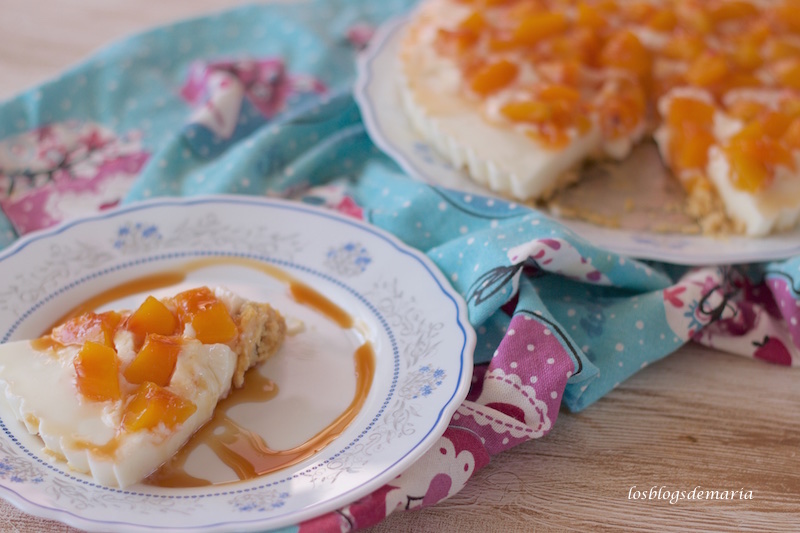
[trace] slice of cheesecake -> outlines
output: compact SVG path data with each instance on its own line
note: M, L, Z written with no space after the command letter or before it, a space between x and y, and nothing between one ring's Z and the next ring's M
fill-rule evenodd
M272 356L282 344L287 329L283 317L268 304L249 301L221 288L200 287L160 300L150 296L134 311L89 312L68 319L42 338L0 344L0 383L13 414L43 441L45 452L74 470L90 475L101 485L125 487L142 480L170 458L210 419L218 402L244 383L246 370Z

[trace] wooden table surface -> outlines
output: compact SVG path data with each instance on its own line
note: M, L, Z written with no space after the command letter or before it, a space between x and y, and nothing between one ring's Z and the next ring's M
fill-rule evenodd
M410 531L464 532L469 531L655 531L800 531L800 372L689 345L659 363L652 364L581 414L562 412L549 436L531 441L493 459L459 494L427 510L394 514L371 531L375 533ZM104 44L147 27L244 3L239 0L71 0L0 0L0 100L51 77ZM629 500L633 486L638 490L691 490L699 485L702 489L752 491L752 499L704 501ZM0 531L75 531L67 526L31 517L0 500Z

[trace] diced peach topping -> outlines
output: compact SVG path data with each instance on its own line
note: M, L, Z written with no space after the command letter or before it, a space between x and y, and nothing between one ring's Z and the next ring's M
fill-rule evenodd
M543 122L549 120L553 114L553 110L551 105L542 101L537 101L528 100L522 101L509 102L503 105L500 110L503 115L510 120L516 122Z
M455 30L439 29L436 40L434 45L441 54L448 56L454 56L459 57L467 53L478 41L479 37L476 33L465 30Z
M779 105L780 112L792 117L796 117L800 116L800 93L796 93L789 97L782 99Z
M667 113L666 120L672 132L668 146L668 151L671 164L678 170L695 169L704 169L707 163L708 151L715 140L712 131L715 108L710 104L697 99L681 97L676 97L671 102Z
M459 23L458 29L476 33L476 34L487 28L488 24L483 14L478 11L474 11Z
M122 317L119 313L110 311L102 313L89 312L70 319L60 326L54 328L51 334L53 339L63 345L81 345L88 341L105 345L113 348L115 331Z
M518 21L529 16L547 11L547 8L542 0L534 0L522 1L514 0L508 10L507 19L513 21Z
M171 335L175 333L179 325L177 317L173 313L165 304L152 296L148 296L135 312L128 318L127 328L131 331L139 335L144 336L150 333L162 335Z
M204 343L225 343L231 341L236 336L238 329L223 303L219 301L211 290L206 287L202 287L180 293L174 297L180 319L183 324L190 323L194 329L196 338Z
M775 168L781 166L791 169L795 169L795 162L790 150L791 144L785 145L782 141L790 132L792 124L783 117L776 113L768 112L760 118L752 121L730 139L725 148L726 153L730 161L733 172L733 183L737 188L751 192L757 191L769 184L774 176Z
M72 362L76 373L76 382L78 390L82 396L93 401L115 401L121 398L118 374L120 369L116 351L111 347L88 340L82 347Z
M139 352L123 372L125 379L131 384L140 384L146 381L152 382L165 388L169 384L176 365L178 355L181 349L181 343L179 338L153 334L149 334Z
M792 121L792 116L782 113L770 111L762 115L759 120L765 135L773 139L780 139L789 127Z
M557 101L576 102L580 100L580 92L572 87L556 84L543 86L538 92L538 96L542 99L548 101Z
M543 13L535 13L522 18L514 30L512 40L522 46L531 46L549 37L562 33L568 26L568 21L564 14L557 12L547 12Z
M723 82L730 70L730 66L727 60L723 55L712 52L705 52L695 59L690 65L686 75L686 79L690 84L702 87L708 87Z
M598 106L599 122L605 138L612 139L616 139L632 132L639 124L641 118L634 108L629 99L621 95L617 95L606 99Z
M794 89L800 89L800 57L794 57L781 60L772 65L772 70L777 80L782 86Z
M603 16L596 7L590 5L585 2L579 2L577 10L576 25L590 28L594 30L598 30L605 27L606 23Z
M184 422L198 409L195 404L177 395L170 391L151 382L145 382L132 394L125 408L122 420L122 427L130 432L152 429L162 424L167 428L171 429Z
M601 66L623 69L643 78L649 75L652 62L649 51L643 45L633 32L624 30L611 36L602 49L599 58Z
M800 45L796 40L788 38L784 36L778 36L768 40L764 45L764 59L771 61L796 57L800 56Z
M668 8L664 8L657 11L650 16L647 21L647 26L654 30L662 32L670 31L677 25L677 18L673 10Z
M755 192L761 190L769 184L774 177L774 171L776 166L794 167L794 161L791 152L774 140L770 139L751 139L745 138L731 141L725 149L732 168L732 183L738 189L750 192Z
M711 33L713 29L713 22L709 14L701 8L701 4L692 2L684 2L679 5L677 10L678 22L678 26L704 35Z
M502 60L486 65L478 70L473 76L470 83L471 89L476 93L483 96L499 91L514 81L518 73L519 67L514 63L507 60Z
M638 0L629 0L621 4L621 11L626 20L638 23L642 23L653 14L656 8L649 2Z
M775 7L776 19L780 21L789 31L796 33L800 33L800 5L794 0L785 0Z
M567 85L575 87L580 85L583 79L581 62L574 60L561 60L545 62L539 65L539 69L544 78L554 83L558 84Z
M757 101L742 99L738 99L729 106L726 111L730 115L735 118L748 122L755 118L759 114L763 111L763 105Z
M800 118L795 118L789 126L784 134L782 140L785 145L789 148L793 150L800 150Z
M721 93L725 91L725 89L743 88L747 87L754 88L758 87L762 85L761 81L758 76L752 73L739 71L731 72L726 81L727 87L717 87L716 93Z
M529 99L509 101L501 106L500 113L511 122L524 123L533 126L533 130L527 130L528 135L546 148L560 148L569 142L572 131L581 134L586 133L591 127L591 120L587 117L588 111L587 106L581 103L581 93L573 87L561 84L549 84L538 87L532 94Z
M129 431L148 430L160 425L171 429L184 421L195 412L196 406L167 389L174 373L182 347L183 326L190 322L199 341L205 343L224 343L232 341L238 333L238 327L223 304L208 287L202 287L179 293L166 304L150 296L124 321L121 314L114 312L96 313L88 312L68 320L62 325L55 328L47 338L53 343L80 346L71 363L75 372L75 386L78 394L86 400L96 402L121 401L124 406L122 429ZM123 328L142 336L143 342L128 365L120 373L120 360L113 342L116 331ZM129 385L139 385L133 393L119 383L121 374ZM170 310L170 306L176 307L177 315Z
M680 132L675 132L675 136L670 139L669 148L673 166L677 169L681 170L690 169L704 169L708 160L708 150L715 141L713 134L709 129L695 123L686 123Z
M661 55L668 59L679 60L691 60L700 54L705 48L705 44L701 36L694 34L678 34L669 39L665 44L661 51Z
M749 2L738 0L727 0L721 1L713 2L712 6L708 13L712 21L716 23L727 22L733 20L742 19L756 15L759 12L756 6Z
M600 127L605 139L616 139L631 133L642 123L646 107L646 102L643 88L638 84L622 79L615 82L617 87L615 91L603 95L602 99L596 105Z
M455 0L470 7L467 16L455 25L441 30L436 45L455 57L473 97L493 98L501 92L500 114L545 147L559 148L567 145L576 132L585 132L597 123L605 140L629 136L640 127L661 96L678 87L695 87L710 95L712 104L693 98L673 98L667 116L661 117L671 133L667 153L671 165L685 175L703 176L711 147L723 143L715 137L713 124L716 109L746 124L743 130L723 146L736 174L736 187L753 191L770 182L777 167L795 165L792 152L800 147L800 1L782 0L766 3L755 0L684 0L673 2L639 0ZM725 96L734 88L767 88L781 91L780 109L770 111L761 103L740 98L728 105ZM530 84L523 83L520 73L524 60L537 73ZM644 38L654 32L659 38Z
M196 312L192 320L192 326L195 331L196 338L205 344L220 343L226 343L232 341L236 336L238 332L238 328L230 316L225 305L221 302L216 302Z
M576 28L564 34L564 37L553 41L554 56L562 60L576 60L583 64L591 65L597 62L597 55L602 45L602 41L595 32L586 28ZM555 44L558 41L561 50L558 50Z
M761 50L762 46L761 44L752 40L743 39L733 45L733 49L730 55L731 60L737 67L748 70L756 68L762 64Z
M710 127L713 123L713 119L715 111L714 106L702 100L686 97L676 97L671 100L667 114L666 119L671 126L678 128L682 125L688 122L695 123Z

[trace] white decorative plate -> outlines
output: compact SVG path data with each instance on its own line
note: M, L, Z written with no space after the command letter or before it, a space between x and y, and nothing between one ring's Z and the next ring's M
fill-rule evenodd
M428 183L475 194L497 196L486 188L473 182L459 169L453 167L416 133L406 118L396 82L398 69L397 54L400 39L406 18L399 18L388 22L381 27L359 59L355 95L367 129L374 142L397 162L411 177ZM697 235L673 234L627 229L610 228L570 219L559 218L562 223L596 246L632 257L692 265L726 263L744 263L786 258L800 254L800 229L778 235L754 239L740 237L716 238ZM633 169L620 167L620 173Z
M186 268L185 285L220 284L251 299L270 301L287 315L303 321L305 330L288 338L278 354L258 370L279 384L276 398L237 413L237 422L261 434L272 448L286 449L314 435L347 407L354 394L353 348L369 339L375 351L375 372L370 392L358 415L340 436L310 458L289 468L251 480L193 488L170 489L139 484L123 490L101 486L41 454L41 442L5 413L0 421L0 495L27 512L89 530L140 531L148 530L259 531L288 526L341 507L377 489L408 467L437 440L466 394L470 382L475 335L468 322L465 305L430 260L384 232L352 218L299 203L238 196L218 196L187 199L165 199L126 206L28 236L0 254L0 342L36 337L74 305L134 279ZM257 265L272 265L323 294L353 317L358 327L344 332L287 297L287 288ZM186 470L213 480L215 465L190 458ZM115 308L137 300L131 295L105 305Z

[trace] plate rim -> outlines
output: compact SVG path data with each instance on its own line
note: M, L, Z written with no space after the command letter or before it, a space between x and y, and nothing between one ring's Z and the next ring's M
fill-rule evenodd
M57 507L38 502L28 496L25 491L17 491L4 480L0 480L3 498L24 512L47 519L51 519L76 527L98 530L114 526L126 531L157 530L189 530L206 531L259 530L296 525L347 505L381 487L409 467L434 445L447 428L451 419L467 395L471 382L476 333L470 322L466 303L431 259L421 251L406 244L395 235L366 221L343 214L331 209L280 198L227 194L210 194L187 197L162 197L127 203L114 208L70 219L51 227L26 234L0 252L0 268L4 261L16 255L35 242L57 237L76 225L97 223L129 213L171 205L191 207L203 204L245 204L268 209L288 209L310 215L332 219L361 231L365 231L384 241L396 251L418 262L430 275L441 291L441 296L449 300L454 307L453 325L459 332L460 351L458 355L459 373L452 395L440 405L436 419L405 453L382 471L344 492L284 515L240 521L229 520L194 526L157 526L127 521L114 522L90 518L77 513L70 507ZM21 317L9 325L11 333L25 317Z
M659 261L675 265L694 266L759 262L788 259L800 254L800 227L784 232L761 237L747 237L739 235L720 236L692 235L649 232L631 230L620 236L617 229L594 225L587 221L564 219L547 212L526 206L558 222L591 244L615 253L638 259ZM367 46L358 56L354 95L370 139L399 165L411 178L433 186L441 186L433 179L403 150L392 142L381 126L378 107L370 96L369 89L375 81L373 73L374 63L380 59L380 55L408 22L413 14L403 14L389 19L379 26ZM779 239L786 244L777 243L778 247L766 252L741 250L740 246L766 239ZM679 250L693 244L700 248L705 242L722 244L725 240L731 243L725 246L725 252L700 250L687 254ZM470 191L470 194L478 194L510 201L485 187L468 182L481 192ZM646 246L637 240L648 239L657 241L672 240L676 244L672 247L654 243ZM409 124L409 129L423 143L430 145L415 132ZM603 240L602 244L594 244L599 233ZM445 161L442 157L434 153L438 160ZM463 172L454 168L452 172ZM621 236L625 242L619 241Z

